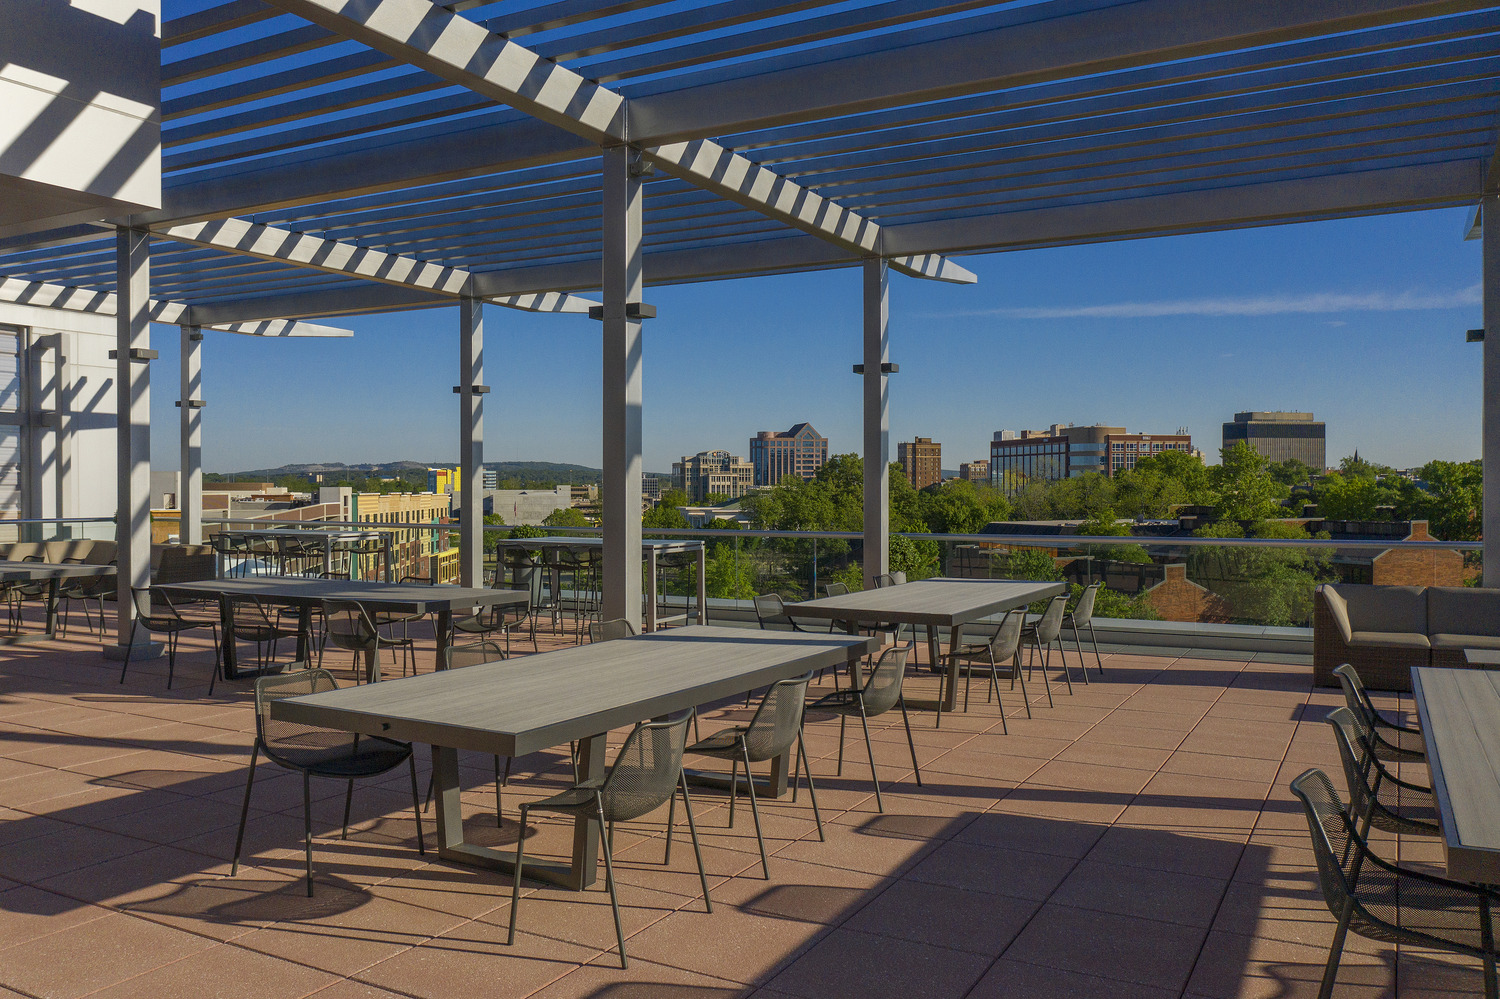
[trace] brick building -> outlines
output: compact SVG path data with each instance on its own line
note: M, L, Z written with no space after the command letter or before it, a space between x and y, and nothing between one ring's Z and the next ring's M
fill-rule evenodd
M1170 450L1193 453L1191 438L1184 429L1174 434L1151 434L1129 433L1126 428L1102 425L1078 426L1055 424L1047 431L997 431L991 443L990 472L991 483L1013 496L1025 483L1055 481L1093 472L1109 476L1134 466L1139 459Z
M990 480L990 462L986 458L969 462L961 463L959 467L959 477L975 484L988 484Z
M916 490L939 483L942 479L941 462L941 444L933 442L931 438L916 437L914 441L898 443L898 459L909 481Z

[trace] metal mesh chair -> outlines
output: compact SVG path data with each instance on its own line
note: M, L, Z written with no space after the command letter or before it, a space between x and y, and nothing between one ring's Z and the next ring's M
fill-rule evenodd
M1497 999L1496 949L1492 921L1492 907L1499 897L1490 889L1445 879L1393 865L1372 852L1357 830L1326 773L1312 768L1291 781L1291 790L1301 800L1309 827L1321 888L1326 903L1338 922L1319 992L1320 999L1330 999L1347 931L1386 943L1413 944L1477 957L1483 961L1486 999Z
M847 595L849 592L849 588L846 584L836 582L825 584L824 591L826 597L831 597ZM838 633L840 626L840 622L835 619L830 619L828 629L830 633Z
M255 642L257 662L260 668L265 668L268 662L275 663L276 647L280 639L290 637L295 639L299 633L297 624L287 625L285 619L288 609L257 596L239 596L230 601L230 613L236 641Z
M1102 677L1102 663L1092 622L1093 613L1098 593L1103 585L1103 581L1096 581L1084 588L1073 610L1065 613L1062 623L1063 628L1071 629L1076 652L1079 658L1081 672L1087 680L1086 666L1084 662L1079 629L1084 627L1088 630L1096 660L1096 668Z
M356 654L355 671L358 676L358 654L368 655L367 680L372 683L381 679L380 647L400 647L410 650L414 647L413 640L381 633L366 607L357 602L325 600L322 605L326 626L325 637L337 647ZM322 649L319 650L319 660L321 665Z
M1357 715L1342 706L1331 713L1327 720L1334 730L1354 814L1360 819L1360 834L1365 834L1371 826L1392 833L1426 836L1440 836L1436 805L1430 788L1402 780L1393 775L1371 751L1368 736L1362 731Z
M1071 679L1068 669L1066 655L1061 642L1061 626L1066 608L1067 595L1057 595L1050 600L1041 617L1033 624L1023 628L1022 641L1032 644L1028 656L1028 675L1035 666L1036 657L1042 658L1042 669L1049 705L1053 705L1048 672L1050 665L1050 651L1055 644L1062 659L1062 672L1070 695L1072 691Z
M759 627L763 630L772 630L776 626L786 626L796 633L805 631L790 615L782 598L779 593L771 592L754 596L753 604Z
M507 656L499 644L491 641L482 641L464 646L449 646L444 651L445 669L455 669L504 660ZM503 826L502 787L508 783L512 762L512 757L506 757L502 776L501 756L494 755L496 818L497 827ZM434 790L435 774L431 774L424 802L424 811L430 805Z
M214 625L214 620L190 615L180 612L165 592L142 588L131 588L131 594L136 613L132 621L120 677L121 685L125 681L138 630L144 627L148 632L164 634L166 638L169 670L167 689L171 689L175 673L175 661L181 632ZM217 656L214 669L211 673L209 695L213 693L217 672Z
M589 628L590 643L595 643L615 640L634 636L638 634L636 627L628 620L622 618L590 623Z
M1354 667L1346 662L1333 670L1334 676L1338 678L1349 710L1361 718L1365 729L1370 734L1372 748L1379 759L1395 762L1406 761L1425 761L1425 743L1420 729L1401 725L1386 719L1376 708Z
M342 837L347 839L354 780L385 774L403 763L408 763L419 852L425 854L414 756L410 744L369 736L272 719L270 705L282 699L338 689L333 676L325 670L314 668L256 679L256 735L236 840L231 875L237 874L258 756L263 751L269 760L287 769L300 772L303 778L304 840L307 894L313 895L311 803L310 782L313 776L347 780Z
M805 772L820 840L824 838L812 777L800 736L805 706L805 692L814 675L811 671L799 677L780 681L769 687L749 724L724 729L688 747L687 752L731 761L729 826L733 827L738 785L738 766L744 762L746 781L764 874L769 880L769 868L756 801L751 763L766 761L786 753L795 745L798 756L798 772Z
M690 712L682 711L661 720L636 724L603 778L586 780L555 796L521 805L521 834L517 839L508 945L514 943L524 862L523 848L527 814L533 810L557 813L597 823L603 845L607 886L610 896L622 969L627 967L627 956L619 911L612 856L612 831L614 823L642 817L669 802L665 862L669 862L677 791L681 792L698 868L705 910L711 912L711 902L682 762Z
M851 714L860 718L866 743L878 810L883 812L883 803L867 719L886 713L893 708L899 707L905 727L917 785L922 786L920 771L902 691L907 660L912 648L908 645L888 647L880 656L860 687L835 691L819 698L808 705L809 709L835 712L839 715L840 727L837 773L842 774L846 721Z
M964 709L967 713L974 664L988 664L990 679L990 689L987 693L987 699L992 695L1000 709L1003 733L1009 734L998 684L998 663L1009 658L1011 686L1020 678L1023 699L1029 719L1031 712L1024 676L1019 667L1021 637L1025 614L1024 608L1008 612L989 640L982 642L965 642L966 627L961 626L952 659L956 660L958 670L965 675ZM943 670L940 674L936 725L940 726L948 672Z

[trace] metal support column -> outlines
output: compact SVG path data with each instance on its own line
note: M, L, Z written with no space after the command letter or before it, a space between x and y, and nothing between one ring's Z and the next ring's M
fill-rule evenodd
M873 588L876 577L889 571L889 406L887 365L889 360L888 315L888 273L886 261L880 257L865 260L863 273L863 420L864 508L864 579L866 588Z
M1483 582L1486 587L1500 587L1500 195L1491 194L1484 197L1481 204L1483 315L1483 397L1482 420L1483 497L1482 523L1483 537Z
M639 630L642 613L642 531L641 527L642 419L642 324L638 318L627 318L627 305L640 305L643 288L641 248L642 198L638 151L620 145L602 150L603 200L602 236L603 240L603 377L601 506L603 534L602 618L625 618Z
M117 346L115 350L117 399L117 520L118 562L117 585L117 646L123 646L129 639L134 610L130 589L150 586L150 422L149 361L153 355L149 348L150 234L145 229L117 228Z
M202 544L202 478L203 474L201 449L202 413L201 347L203 335L199 326L185 325L181 327L180 351L181 365L180 406L180 481L178 504L180 512L179 539L182 544Z
M460 301L461 334L459 383L461 444L460 448L461 484L460 515L460 577L463 587L483 586L483 397L486 390L483 384L483 358L482 299L464 296Z

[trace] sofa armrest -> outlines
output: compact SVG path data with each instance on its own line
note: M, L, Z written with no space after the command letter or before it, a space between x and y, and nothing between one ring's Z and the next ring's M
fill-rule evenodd
M1324 599L1331 618L1340 632L1343 641L1346 645L1352 641L1353 633L1348 614L1346 600L1331 587L1326 585L1318 587L1318 592Z

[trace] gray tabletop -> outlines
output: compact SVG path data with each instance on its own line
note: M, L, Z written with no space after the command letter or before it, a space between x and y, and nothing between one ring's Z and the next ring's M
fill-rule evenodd
M878 639L835 635L818 635L703 626L692 626L454 670L450 670L279 701L271 708L276 718L413 742L515 756L589 737L646 719L731 696L812 670L840 665L875 648Z
M1449 878L1491 884L1500 883L1500 674L1490 670L1419 667L1412 669L1413 686L1440 823Z
M792 604L787 609L796 617L811 617L845 621L872 621L952 627L1067 592L1063 582L1000 580L979 580L939 577Z
M0 581L7 582L79 577L112 576L118 571L114 565L98 565L67 563L51 563L2 560L0 564Z
M194 581L164 585L160 588L170 593L209 598L258 596L293 605L314 605L326 600L353 601L372 606L415 613L432 613L479 606L525 604L529 596L523 591L411 583L406 584L299 577L261 577L243 579Z

